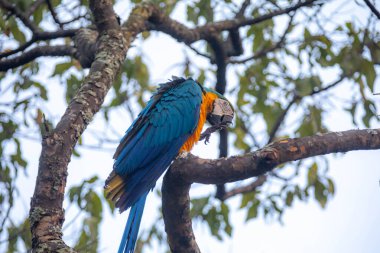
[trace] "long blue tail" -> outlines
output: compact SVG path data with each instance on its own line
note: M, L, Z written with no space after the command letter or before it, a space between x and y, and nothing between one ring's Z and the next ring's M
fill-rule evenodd
M144 209L146 198L149 192L146 192L145 194L140 197L136 203L132 205L130 211L125 229L120 244L119 248L118 253L133 253L134 251L135 246L139 229L142 216Z

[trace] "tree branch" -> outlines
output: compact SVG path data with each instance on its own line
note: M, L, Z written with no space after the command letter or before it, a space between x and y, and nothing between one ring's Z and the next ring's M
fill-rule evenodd
M290 13L302 7L308 6L318 1L319 0L307 0L294 5L290 7L284 9L280 9L267 14L265 14L256 18L250 18L229 20L216 22L199 27L197 29L202 36L201 37L207 38L208 34L211 32L209 31L218 32L226 30L236 29L240 27L257 24L273 18L280 15Z
M236 17L240 18L245 16L244 15L244 14L246 10L251 3L251 1L249 0L245 0L241 5L240 9L239 10L236 14Z
M194 42L200 40L213 40L212 35L222 31L229 30L230 31L243 26L256 24L267 20L279 15L291 12L299 8L313 4L317 0L307 0L285 9L277 10L253 19L238 17L236 19L217 22L191 29L165 15L165 13L156 6L148 3L144 3L145 9L148 10L149 17L144 24L141 24L141 29L148 30L157 30L166 33L179 41L184 42L189 45ZM32 39L19 47L19 48L9 51L0 54L0 58L6 57L15 54L24 50L36 42L42 40L46 40L64 37L73 37L78 29L60 30L53 32L41 32L25 15L15 7L4 0L0 0L0 5L19 17L32 31L33 35ZM238 34L231 34L232 41L237 49L239 49ZM107 17L102 17L99 23L101 27L107 19ZM125 36L128 36L128 29L125 29L126 25L125 23L123 31ZM244 3L242 9L246 8ZM85 68L90 64L86 64ZM92 57L88 57L87 58L92 59Z
M242 55L244 51L241 38L240 33L238 29L233 29L235 30L229 30L229 35L227 40L225 43L226 53L228 57L233 56L237 56ZM245 0L242 4L239 11L236 13L235 18L238 19L244 18L244 15L245 11L249 5L250 4L250 0Z
M152 16L147 24L147 30L155 30L163 32L171 36L181 42L188 44L192 43L199 40L209 40L213 36L212 34L218 33L222 31L233 30L245 26L257 24L265 21L277 16L284 14L289 13L303 7L311 5L318 0L307 0L299 3L287 8L274 11L270 13L260 16L256 18L240 18L229 20L222 21L211 23L191 29L184 25L176 21L165 15L165 13L156 7L153 7L153 12Z
M72 252L62 240L62 225L64 218L62 206L67 176L67 167L75 145L78 139L102 104L104 99L125 59L126 53L136 35L142 31L144 22L150 15L144 8L137 7L128 19L128 29L123 33L118 24L112 6L113 1L98 1L92 0L90 4L100 36L95 60L91 66L90 73L85 79L80 89L69 105L56 128L43 137L38 173L34 195L31 201L30 217L33 252Z
M223 42L219 34L214 34L207 40L213 50L215 61L216 66L217 64L217 69L216 74L217 82L215 86L216 91L223 95L225 92L227 84L226 76L227 66L227 54L228 48L230 44L228 44L229 40ZM219 157L228 157L228 133L225 128L219 132ZM217 198L225 194L225 188L224 184L220 184L216 186L216 196ZM237 35L234 36L239 36L238 31Z
M144 4L149 13L149 22L145 22L142 26L144 30L159 30L168 34L180 41L182 41L189 45L194 42L201 39L211 41L215 40L215 36L210 35L225 30L233 30L242 26L256 24L285 13L289 13L304 6L310 5L317 0L309 0L297 4L291 7L266 14L257 18L249 19L243 18L241 12L238 13L236 19L217 22L191 29L178 22L171 19L155 5L147 3ZM4 0L0 0L0 6L20 18L21 21L32 30L33 36L31 40L22 45L18 48L0 54L0 59L17 53L23 51L37 41L53 39L63 37L73 37L77 29L65 30L60 30L53 32L41 32L38 27L33 24L26 15L13 5ZM9 62L14 63L8 66L2 65L2 71L15 67L21 66L15 63L18 59L29 59L31 54L35 55L34 59L45 54L37 54L37 49L29 51L27 55L18 57L11 60L3 61L3 63ZM239 34L232 33L230 37L232 44L237 52L232 52L232 56L239 51ZM89 67L93 58L93 56L80 58L84 64L83 67ZM45 0L56 22L61 26L61 24L57 18L49 0ZM99 26L105 25L108 17L102 17L99 21ZM242 6L241 11L245 10L250 1L245 1ZM71 55L71 53L65 54L58 52L53 56ZM125 30L123 35L127 36ZM37 2L41 5L41 0ZM36 3L33 7L38 5Z
M272 143L257 151L248 153L244 155L227 158L213 159L202 159L190 154L186 157L176 159L164 177L163 190L163 206L165 226L170 247L175 252L199 252L198 246L196 245L191 225L191 220L188 211L190 207L189 194L190 185L193 183L214 184L221 184L245 179L262 175L280 165L284 163L320 155L357 150L367 150L380 149L380 129L368 129L364 130L352 130L341 132L333 132L325 134L293 139L286 139ZM187 245L193 248L188 248L184 251L179 250L175 251L175 249L181 249L181 245ZM176 205L172 209L170 205Z
M22 45L18 48L2 53L0 53L0 59L1 59L20 52L24 50L30 46L34 43L38 41L55 39L60 38L69 37L73 37L77 31L77 29L70 29L66 30L59 30L52 32L47 32L39 31L34 33L33 36L30 41L29 41Z
M19 56L9 59L1 60L0 63L0 71L6 71L9 69L15 68L23 65L34 60L39 57L44 56L69 56L74 57L75 55L75 51L76 51L73 47L69 46L39 46L41 47L36 47L27 51Z
M165 224L165 233L166 231L171 252L184 253L201 253L195 239L192 229L192 221L190 215L190 199L189 192L191 184L185 182L180 178L171 173L166 173L163 180L162 191L162 211ZM172 194L175 189L176 194Z
M82 67L85 68L89 68L94 60L96 51L97 45L98 32L95 30L84 28L80 28L77 32L74 38L74 42L76 49L77 47L76 57L79 61Z

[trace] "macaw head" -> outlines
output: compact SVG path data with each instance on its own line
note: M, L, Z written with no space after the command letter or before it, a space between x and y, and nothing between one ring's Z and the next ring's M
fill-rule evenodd
M217 92L213 90L206 88L204 88L206 92L209 92L215 94L216 96L212 103L212 109L210 113L208 113L207 117L207 121L213 126L226 126L229 124L231 124L234 116L234 112L233 108L231 104L224 96Z
M231 124L234 116L234 112L233 108L231 104L224 96L217 92L213 90L203 87L204 92L209 94L212 96L205 96L211 98L209 101L211 109L209 109L207 116L207 120L212 126L205 130L201 135L199 140L205 140L206 145L207 144L212 133L216 131L224 129L230 124Z

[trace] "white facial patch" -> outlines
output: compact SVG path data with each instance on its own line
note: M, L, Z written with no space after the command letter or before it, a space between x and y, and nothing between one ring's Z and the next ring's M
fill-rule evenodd
M212 113L212 114L216 115L221 116L227 115L232 116L234 115L234 112L231 106L228 101L222 99L216 98L214 102L214 107Z

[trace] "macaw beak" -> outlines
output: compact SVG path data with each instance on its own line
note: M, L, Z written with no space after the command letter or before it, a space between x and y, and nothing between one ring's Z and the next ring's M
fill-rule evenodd
M209 113L207 119L210 124L214 126L217 125L226 125L231 124L234 116L234 111L231 106L229 102L223 99L216 98L213 104L213 109L211 113Z
M212 125L227 125L232 123L233 116L226 115L224 116L209 114L208 119L207 117L208 122Z

